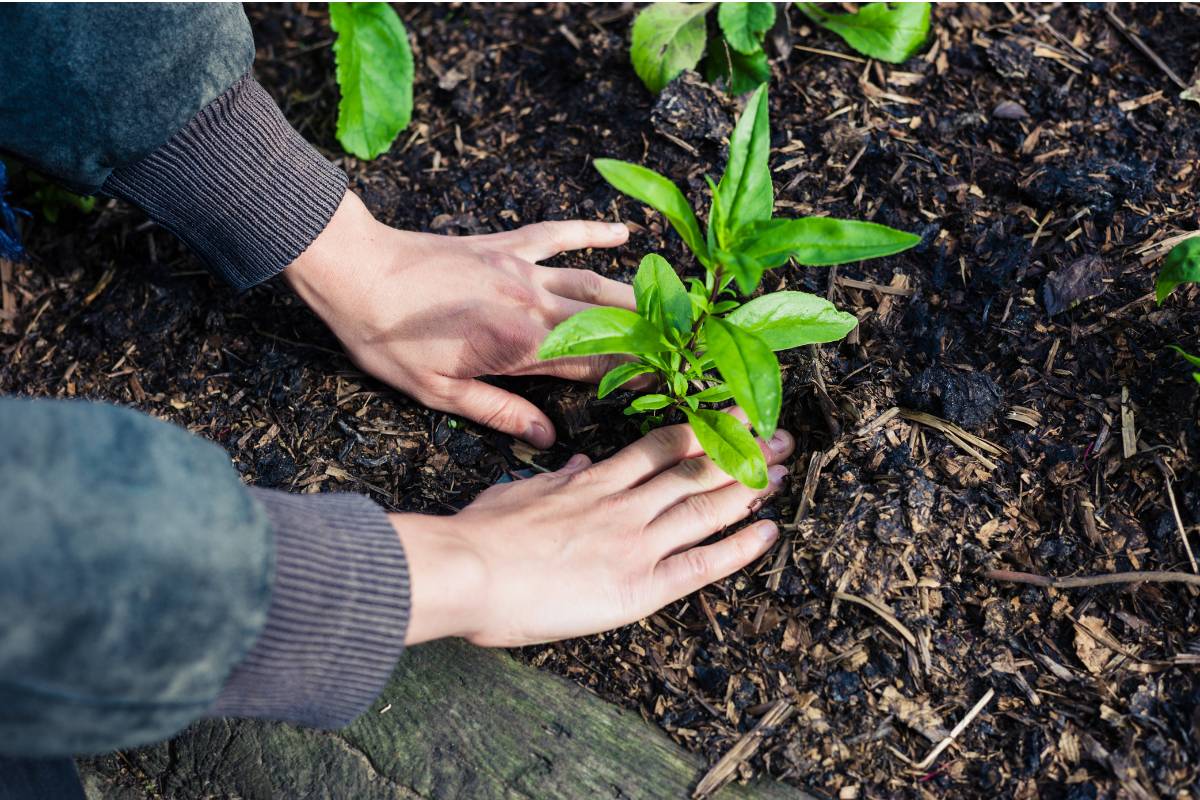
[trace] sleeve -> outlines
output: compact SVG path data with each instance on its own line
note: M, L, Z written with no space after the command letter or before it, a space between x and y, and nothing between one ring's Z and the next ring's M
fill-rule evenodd
M329 727L346 723L368 706L384 685L402 651L409 609L408 574L400 541L382 510L365 498L349 495L290 495L244 488L222 449L145 415L97 403L0 399L0 755L44 757L102 752L162 740L204 715L261 717Z
M328 223L346 191L346 175L294 132L272 99L252 78L253 41L246 17L238 4L0 4L0 148L81 192L102 192L132 202L186 242L216 275L241 290L277 274L302 253Z

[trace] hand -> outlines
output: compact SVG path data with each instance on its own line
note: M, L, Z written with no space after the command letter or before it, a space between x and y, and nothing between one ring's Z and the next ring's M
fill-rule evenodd
M535 353L548 332L563 319L598 304L635 308L632 287L585 270L541 267L536 262L570 250L621 245L629 235L624 225L581 221L545 222L498 234L456 237L400 231L377 222L355 194L348 191L326 230L282 273L291 286L333 331L359 368L432 408L459 415L546 448L555 441L553 424L531 402L475 378L486 375L548 375L595 382L618 361L613 358L565 359L542 363Z
M773 522L758 522L712 544L697 546L701 541L746 517L757 502L777 489L788 470L779 464L793 451L793 438L781 430L762 448L771 467L769 488L758 492L734 481L704 456L689 426L677 425L658 429L605 461L594 465L583 455L575 455L559 471L489 488L465 509L450 518L398 513L390 516L406 550L411 574L412 606L406 642L411 644L447 636L460 636L482 646L518 646L596 633L640 619L673 601L746 566L765 553L779 533Z

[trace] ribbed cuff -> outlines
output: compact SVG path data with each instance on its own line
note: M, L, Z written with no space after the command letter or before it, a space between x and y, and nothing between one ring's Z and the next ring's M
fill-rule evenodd
M250 489L254 497L265 507L274 531L276 559L274 583L266 623L255 645L233 672L208 715L274 719L323 728L343 726L367 709L379 694L401 655L410 611L409 574L400 540L383 510L364 496L349 494L294 495L272 490Z
M182 239L206 261L211 270L238 290L249 288L277 274L300 255L326 226L346 191L347 176L320 154L291 127L267 92L248 74L198 112L188 124L147 157L112 171L101 191L139 205L153 219Z

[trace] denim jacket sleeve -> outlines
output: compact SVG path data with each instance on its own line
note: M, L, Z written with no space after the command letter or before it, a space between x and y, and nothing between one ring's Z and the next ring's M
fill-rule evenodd
M382 687L402 649L408 610L407 574L399 541L380 508L357 496L294 496L244 488L223 450L173 426L132 411L96 403L0 398L0 755L51 756L101 752L166 738L202 715L257 716L325 726L343 724L365 709Z

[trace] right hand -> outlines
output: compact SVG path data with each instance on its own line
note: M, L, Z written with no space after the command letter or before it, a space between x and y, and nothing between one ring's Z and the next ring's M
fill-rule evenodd
M791 454L795 441L782 430L768 443L759 442L770 465L770 486L759 492L736 482L706 457L688 425L659 428L607 460L593 465L584 455L573 456L561 470L489 488L460 513L446 518L397 513L391 518L405 548L411 572L412 602L407 644L458 635L482 646L519 646L596 633L641 619L671 602L744 567L763 555L779 535L775 523L760 521L707 546L700 542L746 517L761 499L777 490L788 470L778 464Z

